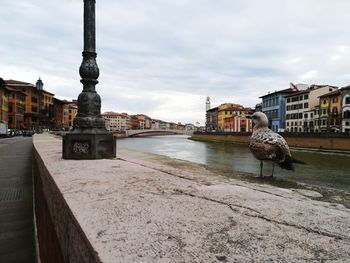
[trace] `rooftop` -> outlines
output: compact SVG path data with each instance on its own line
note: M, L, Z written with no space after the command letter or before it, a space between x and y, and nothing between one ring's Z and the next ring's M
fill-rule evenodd
M290 88L286 89L285 89L277 91L270 93L267 94L260 97L258 98L263 98L268 96L275 95L280 93L285 94L293 93L298 92L294 89Z

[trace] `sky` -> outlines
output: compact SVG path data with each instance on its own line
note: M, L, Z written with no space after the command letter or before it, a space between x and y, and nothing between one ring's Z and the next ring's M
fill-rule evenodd
M130 114L142 113L166 121L205 124L205 100L209 95L212 108L226 102L241 104L246 107L253 107L260 102L259 97L273 91L288 88L290 83L327 84L342 87L350 84L350 1L346 0L146 0L96 0L96 21L97 61L100 71L99 84L95 87L102 99L102 111L126 112ZM44 83L44 89L54 93L60 99L76 99L82 88L78 71L82 60L83 34L83 0L20 0L12 1L0 0L0 77L34 83L40 76Z

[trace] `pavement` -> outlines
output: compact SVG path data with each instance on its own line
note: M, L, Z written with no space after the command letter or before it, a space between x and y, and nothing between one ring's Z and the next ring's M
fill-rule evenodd
M35 135L34 145L50 175L50 179L58 189L75 220L102 262L291 262L350 262L350 210L341 204L319 200L316 192L278 187L262 183L252 183L224 176L218 171L212 171L205 166L161 156L118 149L117 158L108 160L61 160L62 141L47 135ZM65 230L64 220L56 221ZM69 244L67 251L73 245Z
M25 263L35 262L34 230L33 223L32 188L31 161L32 155L32 137L13 137L11 138L0 139L0 263L13 262L27 262Z

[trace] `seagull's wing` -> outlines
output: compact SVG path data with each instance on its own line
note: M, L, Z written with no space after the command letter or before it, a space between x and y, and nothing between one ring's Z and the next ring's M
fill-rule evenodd
M289 148L287 143L283 137L267 128L266 129L262 129L254 133L251 140L250 144L250 148L255 157L257 158L259 159L272 160L276 162L283 162L286 156L291 156ZM256 155L256 154L260 157L266 156L264 158L258 158Z

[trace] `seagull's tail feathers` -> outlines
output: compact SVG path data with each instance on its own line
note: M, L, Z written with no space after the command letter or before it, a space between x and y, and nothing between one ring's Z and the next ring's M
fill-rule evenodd
M293 166L294 159L290 156L286 156L285 160L283 162L279 162L278 164L282 169L293 170L294 172L294 164Z
M302 161L296 159L292 157L291 156L293 163L296 163L305 165L306 163Z
M290 156L286 156L284 161L279 163L278 163L281 168L289 170L293 170L294 172L294 167L293 163L303 164L305 165L306 163L302 161L295 159L294 158Z

